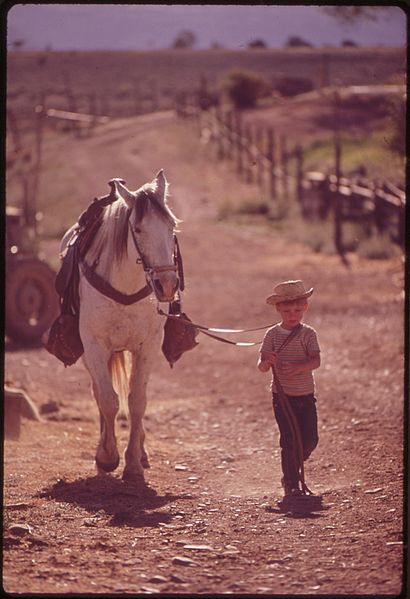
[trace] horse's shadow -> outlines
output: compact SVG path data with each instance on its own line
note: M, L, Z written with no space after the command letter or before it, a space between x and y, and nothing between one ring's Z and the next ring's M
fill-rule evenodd
M91 477L80 478L71 482L59 480L52 485L41 490L37 495L40 497L78 505L82 507L94 516L96 526L99 519L104 519L107 514L109 518L108 524L112 526L129 526L137 528L148 527L158 527L161 523L166 524L172 520L172 514L168 511L155 511L179 499L191 499L192 495L176 495L170 494L160 495L146 483L142 483L137 486L110 475L96 475ZM87 521L89 525L93 525L93 517Z

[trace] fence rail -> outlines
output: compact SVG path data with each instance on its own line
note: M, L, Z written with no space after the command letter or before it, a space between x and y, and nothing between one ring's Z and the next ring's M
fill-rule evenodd
M257 126L250 123L244 123L240 112L234 110L224 111L218 106L203 111L190 104L187 109L179 105L177 112L181 117L195 119L201 144L212 146L215 160L230 160L238 173L247 183L257 184L269 198L273 205L280 199L287 201L291 186L295 189L302 216L307 219L320 219L333 218L335 247L344 260L345 249L343 244L342 225L346 222L361 222L370 236L374 229L379 233L386 233L393 242L403 247L405 243L405 191L389 181L372 181L361 178L347 178L340 175L340 146L335 148L335 174L328 174L320 172L306 172L303 165L304 149L300 144L292 145L288 138L275 132L274 128Z
M110 118L106 116L100 116L89 114L70 111L55 109L51 108L47 109L41 105L36 107L36 112L57 124L58 123L62 123L71 128L76 134L79 137L83 135L91 135L94 129L97 124L103 124L108 122Z

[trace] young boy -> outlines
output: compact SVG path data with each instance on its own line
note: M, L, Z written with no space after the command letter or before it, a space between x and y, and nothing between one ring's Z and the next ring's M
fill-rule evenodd
M303 450L303 460L307 459L318 444L318 438L315 387L313 371L320 366L320 350L316 330L300 322L308 308L308 298L313 294L313 288L306 290L301 280L283 282L275 286L273 294L266 299L267 304L274 305L281 318L281 322L270 328L266 333L261 346L258 367L260 371L266 372L272 368L273 375L271 385L274 412L280 433L281 463L283 475L282 480L285 496L301 495L298 466L295 460L295 449L289 421L280 398L275 378L286 395L290 406L299 426Z

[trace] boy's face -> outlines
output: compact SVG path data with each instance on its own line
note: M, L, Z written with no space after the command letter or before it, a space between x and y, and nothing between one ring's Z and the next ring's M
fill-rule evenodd
M308 307L307 301L303 299L304 300L296 300L289 302L281 302L276 305L276 308L280 315L282 319L282 326L288 329L292 329L296 326L301 322L302 318Z

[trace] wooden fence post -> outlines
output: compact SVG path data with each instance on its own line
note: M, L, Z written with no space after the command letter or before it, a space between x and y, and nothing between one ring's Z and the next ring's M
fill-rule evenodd
M264 167L263 163L262 140L262 132L260 127L257 127L255 131L255 148L256 152L257 170L257 182L260 188L262 188L263 182L263 167Z
M236 139L236 159L237 171L241 176L243 172L243 138L242 123L241 114L239 110L235 111Z
M280 135L279 139L280 145L280 169L281 189L282 201L284 198L287 204L288 201L289 189L288 180L289 176L288 169L288 158L287 139L284 135Z
M32 227L35 233L37 224L36 213L37 199L38 193L42 160L42 152L44 129L45 120L47 112L45 95L43 94L40 105L36 107L36 125L35 160L33 170L34 178L33 176L32 188L30 191L29 201L30 205L27 209L26 216L28 225Z
M347 261L344 252L342 232L342 198L340 192L341 164L341 146L339 114L339 96L337 92L334 93L334 141L335 163L336 187L335 193L333 195L334 230L334 241L335 247L343 263L347 266Z
M251 184L253 180L253 153L252 149L253 143L253 134L252 129L250 124L245 125L245 133L246 155L246 168L245 166L246 182Z
M270 195L272 200L275 201L277 197L276 180L276 176L275 171L276 167L275 144L275 135L273 130L270 126L267 130L267 148L266 157L270 166L269 167L269 177Z
M96 97L95 93L92 93L87 95L89 108L88 110L90 115L94 117L92 121L90 123L88 131L88 134L91 135L96 125L98 120L97 113L96 101Z
M228 111L225 116L224 126L224 130L226 141L226 157L231 160L233 156L233 115L232 111Z
M215 114L217 134L217 143L218 145L217 156L219 160L223 160L225 156L224 149L223 135L222 116L222 110L218 105L215 109Z
M301 146L302 145L298 145L295 150L296 162L296 188L297 198L299 205L302 209L302 212L304 212L303 201L303 150Z

